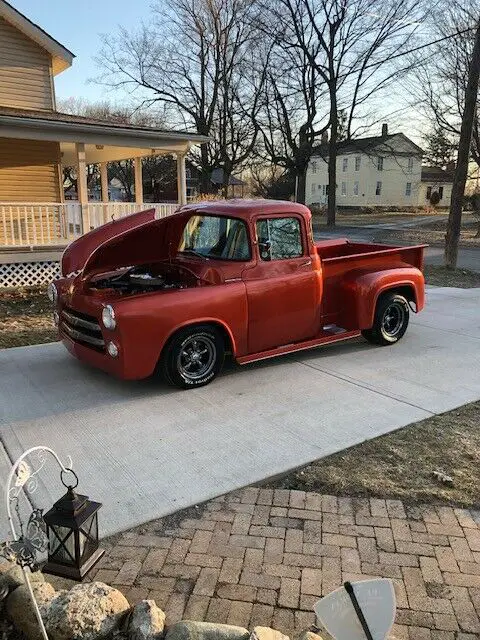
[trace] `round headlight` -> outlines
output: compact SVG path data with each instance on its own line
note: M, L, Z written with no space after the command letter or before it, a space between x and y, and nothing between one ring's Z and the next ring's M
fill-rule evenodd
M56 285L53 282L48 285L47 292L47 294L49 299L52 303L56 303L58 297L58 293Z
M116 325L115 314L113 307L111 305L107 305L103 308L102 315L102 320L103 324L106 329L111 330L115 329Z

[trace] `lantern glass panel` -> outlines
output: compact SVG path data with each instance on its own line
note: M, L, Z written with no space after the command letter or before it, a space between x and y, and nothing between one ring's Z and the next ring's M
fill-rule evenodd
M72 530L68 527L56 526L55 525L50 528L52 529L49 541L49 556L54 557L56 561L66 563L75 563L75 537Z
M97 513L94 513L83 523L79 531L80 556L82 557L90 555L98 547L98 524Z

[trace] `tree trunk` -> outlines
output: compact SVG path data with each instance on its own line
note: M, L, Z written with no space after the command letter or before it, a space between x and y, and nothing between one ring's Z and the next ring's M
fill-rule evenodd
M328 193L327 216L327 226L335 226L336 216L336 174L338 127L338 114L336 93L336 89L331 89L330 93L331 109L330 107L331 118L331 122L329 148L328 171Z
M450 209L446 235L445 254L445 265L449 268L456 268L458 253L458 248L461 226L462 208L470 154L470 149L477 98L480 72L480 21L478 21L474 47L470 64L468 81L465 93L465 105L462 119L456 169L453 182Z
M306 174L307 172L305 167L303 168L297 169L296 179L297 183L296 188L296 202L303 204L305 204L306 198Z
M211 170L209 162L207 144L202 144L200 150L200 156L201 160L199 185L201 194L206 194L210 193L211 189L211 181L210 183Z

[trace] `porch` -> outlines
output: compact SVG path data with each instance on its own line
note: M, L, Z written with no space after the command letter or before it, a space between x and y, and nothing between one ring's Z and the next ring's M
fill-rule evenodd
M191 146L207 142L208 138L187 132L165 131L156 128L108 122L56 112L30 111L0 107L0 249L41 247L53 245L65 245L80 235L107 222L147 208L155 208L157 218L169 215L187 201L185 158ZM167 155L176 157L177 191L177 202L144 202L143 191L142 158ZM109 202L108 164L119 161L130 161L136 202ZM76 177L76 201L64 201L63 167L73 167ZM88 168L91 164L97 167L101 191L101 201L89 201Z
M0 202L0 252L5 249L19 249L33 250L39 247L54 245L64 246L84 233L105 223L145 209L155 208L157 218L164 217L173 213L183 203L108 202L89 202L82 204L76 201L71 201L60 203L48 203Z

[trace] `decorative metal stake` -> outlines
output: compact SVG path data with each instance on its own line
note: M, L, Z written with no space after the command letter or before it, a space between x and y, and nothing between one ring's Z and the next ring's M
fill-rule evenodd
M42 510L34 509L29 519L25 530L20 514L19 497L22 491L27 495L35 492L38 487L37 475L46 463L46 453L50 454L58 464L62 473L72 473L72 462L70 456L66 467L61 461L58 455L50 448L43 446L38 446L25 451L13 465L8 477L5 492L6 508L9 525L12 533L13 541L0 545L0 555L20 566L25 580L42 636L45 640L49 640L33 591L29 577L30 573L36 566L36 551L46 551L48 544L48 539L46 535L46 528L42 515ZM39 465L32 468L24 461L30 456L35 457ZM17 515L19 531L15 527L12 511L13 503Z

